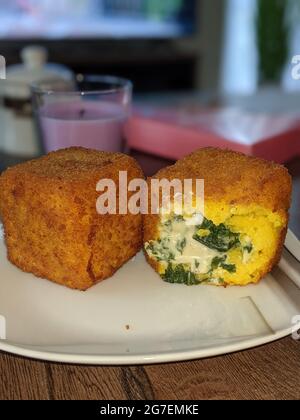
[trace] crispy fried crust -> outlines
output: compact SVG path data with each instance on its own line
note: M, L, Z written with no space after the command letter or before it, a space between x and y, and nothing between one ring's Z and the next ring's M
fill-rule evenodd
M154 178L163 179L161 178L171 179L176 178L182 180L188 178L205 180L205 199L221 200L235 204L250 204L255 203L273 211L283 210L286 211L290 208L291 192L291 178L287 170L284 166L258 158L247 156L241 153L231 151L212 148L205 148L197 151L180 160L174 165L163 169L156 174Z
M280 261L287 230L288 220L288 212L291 202L292 181L287 169L283 166L272 162L228 150L224 150L213 148L204 148L197 151L180 160L174 165L161 170L151 178L148 178L149 192L151 179L177 179L181 180L188 179L205 179L205 200L226 203L235 206L256 204L275 213L280 213L286 222L280 233L280 237L273 258L260 274L261 279ZM158 239L159 215L143 215L143 243ZM145 253L147 261L155 271L159 272L159 264ZM152 199L149 194L149 202Z
M0 212L4 227L9 260L22 270L75 289L84 290L109 277L140 250L142 242L142 223L140 215L99 215L96 210L96 202L99 195L96 191L96 186L100 179L113 179L118 187L119 171L128 171L128 181L134 178L143 178L143 173L135 160L125 154L94 151L76 147L51 153L41 158L8 169L0 178Z

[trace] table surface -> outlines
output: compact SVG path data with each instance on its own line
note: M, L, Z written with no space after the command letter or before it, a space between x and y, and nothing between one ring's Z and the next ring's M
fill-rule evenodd
M165 399L184 399L300 399L300 343L289 337L277 342L258 348L238 353L210 359L161 365L122 367L102 367L67 365L41 362L0 353L0 399L89 399L104 400L121 399L144 399L148 400ZM293 229L300 233L300 158L288 164L294 180L294 198L291 214ZM166 163L155 158L137 153L136 156L148 173Z

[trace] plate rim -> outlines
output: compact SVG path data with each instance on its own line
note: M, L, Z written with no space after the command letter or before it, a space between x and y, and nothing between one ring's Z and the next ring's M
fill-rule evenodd
M170 363L197 360L225 355L255 348L274 342L289 336L296 330L300 328L300 320L299 323L289 328L276 333L239 341L233 344L227 344L215 347L210 347L203 349L176 351L155 352L146 354L122 354L113 355L105 354L98 355L67 353L61 353L53 351L41 350L42 346L35 346L40 349L35 351L34 347L18 345L4 340L0 340L0 350L15 355L37 360L70 364L93 365L104 366L141 365Z
M43 361L71 364L107 366L144 365L180 362L215 357L256 348L282 339L291 335L300 328L300 320L299 322L287 328L271 333L264 334L238 340L233 343L211 346L205 348L193 349L157 351L132 354L128 353L108 354L107 353L97 354L62 352L49 350L49 346L33 346L20 344L7 340L0 339L0 351L26 358ZM0 230L0 241L4 241L1 236L1 228ZM76 348L76 345L72 345L67 348ZM58 349L63 346L57 346ZM0 229L2 225L0 221Z

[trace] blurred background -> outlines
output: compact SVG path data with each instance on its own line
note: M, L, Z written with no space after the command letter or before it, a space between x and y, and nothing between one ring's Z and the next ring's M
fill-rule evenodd
M42 139L31 141L35 134L23 121L33 120L30 91L23 86L47 76L68 79L73 74L110 74L130 79L134 84L133 116L126 131L125 150L138 158L148 174L197 148L208 145L227 147L287 164L296 178L300 168L300 0L63 0L56 2L49 0L0 0L0 54L6 58L7 80L0 80L0 123L3 128L0 137L0 170L10 165L44 152Z
M56 2L49 0L0 0L0 48L9 65L19 62L21 49L28 44L39 44L47 47L50 61L62 63L81 73L113 73L134 80L136 92L196 89L222 89L230 93L252 93L263 83L279 83L289 90L298 89L300 84L293 81L290 76L291 57L298 53L297 49L300 39L300 0L112 0L63 0Z

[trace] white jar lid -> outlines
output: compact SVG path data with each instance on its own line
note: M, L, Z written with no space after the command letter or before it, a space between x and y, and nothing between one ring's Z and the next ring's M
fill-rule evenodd
M32 45L24 48L21 52L22 64L13 65L8 67L7 70L6 79L2 85L3 87L1 95L9 98L22 99L30 99L31 94L30 89L31 84L40 80L45 80L49 79L54 80L71 80L74 76L71 70L62 65L47 63L48 52L45 47Z

